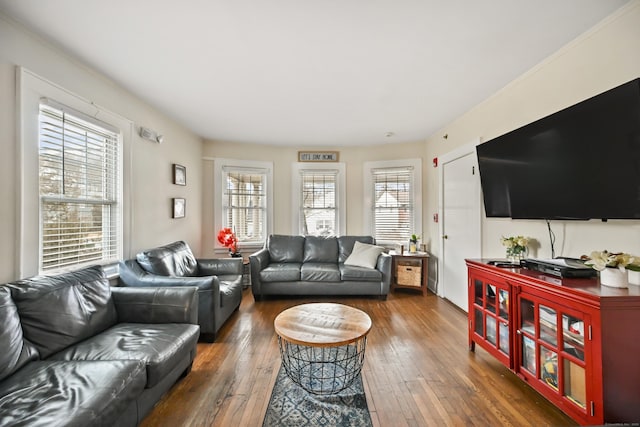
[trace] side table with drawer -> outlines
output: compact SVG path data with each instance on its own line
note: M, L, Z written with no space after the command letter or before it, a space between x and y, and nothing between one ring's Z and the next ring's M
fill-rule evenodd
M392 265L392 279L391 290L400 289L410 289L419 290L425 296L427 292L428 278L428 266L429 254L426 252L421 252L411 253L405 252L402 254L391 252L393 262Z

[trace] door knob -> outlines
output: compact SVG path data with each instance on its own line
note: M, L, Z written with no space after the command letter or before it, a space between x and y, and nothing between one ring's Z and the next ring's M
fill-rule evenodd
M444 235L443 238L444 239L448 239L448 235Z

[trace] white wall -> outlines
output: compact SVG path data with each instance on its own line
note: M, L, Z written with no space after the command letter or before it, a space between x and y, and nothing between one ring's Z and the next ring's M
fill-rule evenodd
M124 185L130 189L130 215L124 220L129 222L131 231L125 235L126 258L142 249L181 239L186 240L197 253L201 249L202 201L202 139L162 114L118 85L80 63L47 42L26 31L19 25L0 14L0 144L3 153L0 159L0 283L17 279L16 236L18 223L16 211L18 186L17 153L17 130L16 67L21 66L67 90L133 122L156 130L164 135L164 143L159 145L142 139L135 135L130 146L132 165L130 174L125 177ZM183 197L187 199L187 215L185 219L171 219L171 197ZM187 167L187 187L172 185L172 163L179 163Z
M426 141L427 159L440 156L477 138L486 141L630 80L640 77L640 1L634 1L604 21L470 111L449 124ZM556 256L577 257L595 250L605 249L640 254L640 221L611 221L604 223L595 220L587 222L552 221L552 228L556 235ZM499 242L500 236L520 234L532 237L539 241L541 247L532 254L539 257L551 257L551 250L545 221L498 219L485 219L482 224L483 232L483 257L504 257L504 249ZM425 220L438 210L438 191L437 170L426 167L427 175ZM437 237L437 224L427 221L429 234ZM432 245L431 249L437 254L439 245ZM607 149L604 140L602 149Z

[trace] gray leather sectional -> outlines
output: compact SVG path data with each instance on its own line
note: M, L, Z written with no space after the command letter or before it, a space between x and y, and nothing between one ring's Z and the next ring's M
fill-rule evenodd
M243 264L241 258L201 259L196 259L187 243L182 240L137 253L136 258L120 262L119 282L122 286L133 287L169 287L194 286L198 288L199 299L198 322L201 328L201 341L214 342L217 333L227 319L239 308L242 297L242 284Z
M269 235L264 248L250 256L251 286L254 297L257 302L267 295L369 295L386 299L389 292L391 280L391 256L385 253L379 254L375 268L370 268L343 264L351 253L356 241L371 245L375 245L375 239L371 236L352 236L328 237L281 235Z
M195 287L171 288L111 288L101 267L97 266L55 276L39 276L0 286L0 426L136 426L166 391L182 376L188 374L195 356L199 329L197 322L198 293Z

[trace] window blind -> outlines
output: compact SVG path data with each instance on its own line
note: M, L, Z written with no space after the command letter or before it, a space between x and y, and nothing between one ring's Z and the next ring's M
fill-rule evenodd
M39 108L39 181L41 225L40 234L40 270L44 272L95 263L104 263L118 260L120 251L119 179L120 151L119 136L109 125L101 126L95 119L82 117L82 113L73 114L48 102L42 102Z
M301 170L301 213L300 217L302 233L306 235L324 235L329 236L336 235L337 215L337 170Z
M414 208L412 200L413 182L413 168L408 166L403 168L385 168L372 170L374 201L372 214L373 218L374 235L377 241L396 242L407 241L413 233L414 227Z
M240 243L252 243L263 242L266 238L266 219L267 209L266 192L267 172L260 170L223 168L225 187L223 193L223 204L224 226L233 229Z

